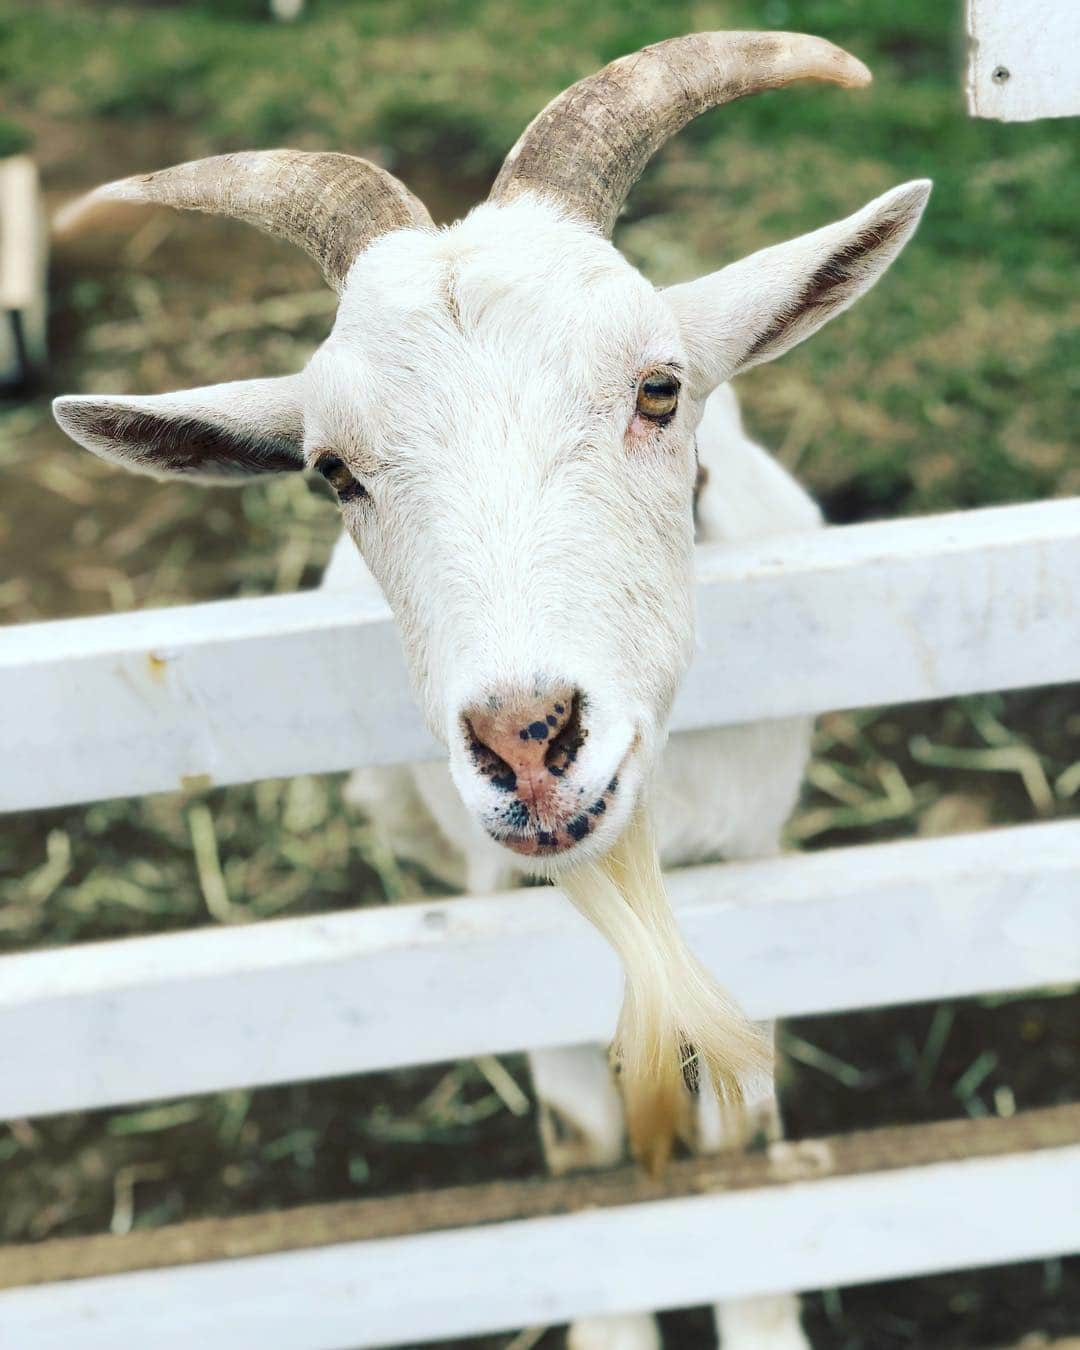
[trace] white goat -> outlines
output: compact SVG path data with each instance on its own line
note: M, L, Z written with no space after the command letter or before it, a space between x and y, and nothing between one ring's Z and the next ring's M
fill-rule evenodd
M325 474L338 495L347 532L365 559L339 549L325 581L332 588L380 585L396 614L418 700L450 763L358 775L353 792L384 823L398 851L442 872L457 865L469 890L490 890L520 869L549 873L605 854L622 835L649 780L666 865L774 853L806 759L808 725L784 722L665 739L670 704L692 652L693 504L700 460L699 538L725 540L816 526L818 512L800 490L742 431L728 379L791 348L864 293L905 245L927 200L927 182L906 183L838 223L659 293L614 250L608 238L629 189L656 148L694 116L729 99L810 77L856 87L870 78L859 62L822 40L783 33L692 34L623 58L562 94L536 118L507 158L488 201L452 227L436 231L420 202L386 172L353 157L280 151L223 156L112 184L76 207L68 222L90 218L102 201L129 200L231 214L299 244L318 259L341 299L334 329L302 374L147 397L67 396L54 405L59 423L89 450L142 471L214 481L308 467ZM532 1056L548 1157L554 1168L609 1161L622 1151L621 1111L601 1052L583 1049ZM719 1325L728 1346L805 1345L792 1299L721 1308ZM579 1323L576 1344L634 1346L656 1341L648 1317ZM717 1117L699 1122L700 1143L718 1146ZM770 1086L760 1096L770 1130L776 1117Z
M769 857L779 852L781 829L794 804L809 751L811 719L791 719L670 735L654 775L652 795L660 854L665 869L711 861ZM380 829L392 852L462 891L475 894L509 889L528 867L495 846L464 805L444 763L357 770L349 781L348 796ZM708 398L696 433L700 468L696 512L698 542L732 542L820 527L819 508L788 473L744 433L734 391L725 383ZM606 1048L598 1045L531 1052L529 1056L546 1162L554 1173L614 1165L626 1155L626 1127ZM728 1350L807 1350L796 1300L772 1298L719 1305L715 1310L722 1344ZM650 1317L589 1318L571 1328L570 1350L649 1350L659 1344L655 1323ZM378 590L378 585L346 533L341 536L324 575L322 587L354 594ZM782 1133L774 1083L760 1082L742 1126L749 1135L773 1139ZM708 1152L739 1142L724 1138L721 1117L712 1098L702 1096L697 1110L697 1148Z

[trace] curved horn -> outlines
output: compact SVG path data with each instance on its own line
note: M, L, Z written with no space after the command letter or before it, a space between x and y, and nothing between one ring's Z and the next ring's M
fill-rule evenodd
M163 205L234 217L301 247L318 262L328 283L339 293L354 258L379 235L401 228L431 226L431 218L423 204L392 175L367 160L343 154L303 152L286 149L228 154L189 162L153 173L131 177L101 186L64 209L56 219L58 231L69 233L91 222L113 203L127 202Z
M627 194L651 157L671 136L704 111L744 96L784 86L800 79L818 79L854 88L869 83L871 75L862 63L826 40L801 34L744 32L708 32L671 39L618 59L558 95L532 122L506 158L488 199L507 202L528 191L553 198L609 236Z

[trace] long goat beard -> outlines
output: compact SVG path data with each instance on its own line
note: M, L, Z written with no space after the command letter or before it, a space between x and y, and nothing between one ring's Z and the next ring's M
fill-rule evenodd
M625 831L606 856L567 870L558 880L570 899L614 947L624 971L624 997L611 1052L619 1076L632 1152L651 1173L659 1173L668 1162L676 1135L687 1130L693 1098L698 1091L714 1091L736 1137L748 1085L772 1071L772 1051L767 1041L691 952L677 927L666 891L648 807L640 804Z

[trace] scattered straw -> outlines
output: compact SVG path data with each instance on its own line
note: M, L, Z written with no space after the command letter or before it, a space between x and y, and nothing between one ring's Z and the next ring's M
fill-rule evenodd
M919 1057L916 1075L916 1086L920 1092L926 1092L933 1081L955 1020L955 1010L951 1005L943 1004L935 1009L923 1049Z
M532 1350L549 1328L545 1325L538 1325L525 1328L520 1331L509 1340L502 1350Z
M1030 746L1019 742L1012 745L983 748L961 748L934 744L925 735L915 735L909 741L909 753L917 762L940 768L952 768L994 772L1013 772L1019 775L1034 806L1040 814L1048 815L1053 812L1054 798L1039 756Z
M1062 800L1066 800L1080 792L1080 761L1076 761L1060 774L1055 783L1054 790L1057 797Z
M134 1163L121 1168L115 1174L113 1185L114 1199L113 1210L110 1222L110 1232L119 1235L132 1231L135 1212L135 1185L141 1181L159 1180L168 1173L162 1162Z
M847 1088L858 1090L880 1081L880 1075L860 1069L842 1060L838 1057L787 1031L783 1031L778 1040L784 1053L797 1062L821 1072Z
M108 1133L112 1135L132 1135L157 1133L190 1123L200 1118L202 1108L199 1101L181 1101L114 1115L108 1120Z
M231 901L221 866L213 818L209 809L204 803L196 802L188 808L188 820L200 887L208 910L213 918L224 924L243 922L251 917L247 910Z
M531 1110L531 1102L499 1059L494 1056L487 1055L478 1057L475 1061L477 1067L511 1114L520 1117L527 1116Z

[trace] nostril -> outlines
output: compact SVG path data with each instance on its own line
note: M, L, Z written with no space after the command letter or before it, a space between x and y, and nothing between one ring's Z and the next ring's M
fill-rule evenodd
M557 777L563 776L576 759L577 755L587 736L583 723L583 716L585 701L583 695L575 691L567 704L561 702L554 704L555 728L545 755L545 764L551 774Z
M493 787L508 792L513 792L517 785L517 776L512 767L495 751L479 737L468 716L462 718L463 728L468 739L473 760L478 772L489 779Z
M572 687L562 686L541 691L535 688L528 696L518 692L495 694L463 710L459 720L475 770L497 788L532 801L555 789L555 781L568 771L586 737L581 723L586 700Z

